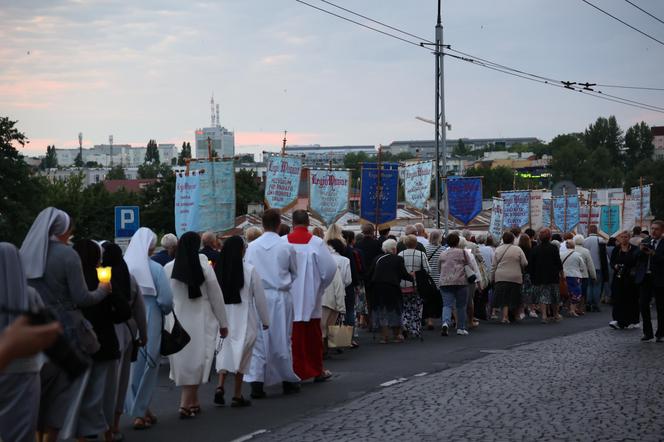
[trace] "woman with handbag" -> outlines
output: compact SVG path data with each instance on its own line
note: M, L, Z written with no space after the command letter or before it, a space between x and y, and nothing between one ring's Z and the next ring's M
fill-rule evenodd
M133 418L133 429L140 430L147 429L157 423L157 418L149 409L152 396L157 385L160 359L161 338L163 326L163 316L171 312L173 304L173 298L169 282L161 265L149 258L156 246L157 236L149 228L141 227L133 236L124 256L130 274L136 279L145 304L147 329L147 343L138 353L137 360L132 364L130 384L125 401L125 412Z
M346 287L350 286L352 282L350 260L342 255L346 250L345 244L341 239L334 238L327 241L331 254L337 265L337 270L331 284L324 290L322 301L322 309L321 328L324 344L324 359L328 354L328 327L335 325L339 316L347 313L345 299L346 301Z
M424 297L424 302L423 315L426 321L428 330L434 330L433 320L441 318L442 312L442 298L440 292L437 288L437 284L439 279L439 254L447 248L443 243L442 231L438 230L431 230L429 233L429 243L425 248L425 253L429 264L430 272L430 276L434 282L433 290L429 294L429 296Z
M506 324L510 323L508 315L510 310L516 312L521 303L521 289L523 282L523 273L528 263L524 253L522 249L514 244L515 236L510 232L505 232L502 237L503 245L499 246L496 251L492 268L492 278L494 282L494 308L500 308L502 312L501 323Z
M135 278L131 276L123 257L121 248L116 244L107 241L102 243L103 252L102 257L102 267L110 267L112 272L111 282L114 287L118 286L122 287L131 310L131 316L127 321L114 325L119 345L120 357L118 364L118 377L117 392L115 400L115 417L112 431L114 440L124 439L119 429L120 418L124 411L125 399L129 382L131 363L136 360L140 346L144 347L147 342L147 328L145 306L143 298Z
M438 284L440 288L443 299L442 325L441 336L448 336L449 330L449 325L451 321L452 311L456 305L457 321L456 325L457 331L457 335L465 336L469 334L466 327L466 310L468 298L467 288L470 283L474 283L475 279L470 276L472 269L469 269L468 258L465 249L460 247L460 238L457 232L451 232L447 239L447 243L449 248L440 254L439 263L439 279Z
M372 308L371 319L374 328L381 330L382 338L379 343L384 344L388 343L390 328L393 334L393 342L399 343L405 340L401 334L402 306L402 299L400 287L401 280L414 281L414 277L406 269L403 258L397 255L397 242L391 238L382 243L383 254L375 257L369 269L368 275L373 295L371 301Z
M82 395L70 404L68 417L60 435L64 440L75 437L82 441L86 440L86 436L104 434L104 440L108 442L112 441L112 428L114 423L115 403L117 388L117 369L120 356L119 345L115 330L115 325L128 320L131 315L128 299L129 281L115 280L112 292L101 302L95 305L83 308L83 314L92 325L99 342L99 350L92 355L92 366L87 383ZM97 269L101 261L101 247L97 242L90 240L78 240L73 247L80 257L86 284L90 290L96 289L99 284Z
M576 244L573 238L565 241L566 246L566 250L560 250L560 256L564 275L570 299L569 308L569 315L573 317L577 317L576 308L581 301L582 297L582 291L581 280L588 271L582 255L575 251Z
M171 366L170 378L175 381L176 386L182 386L179 413L182 419L195 417L201 410L198 395L199 385L208 382L211 369L218 336L225 338L229 332L223 295L213 268L209 263L206 256L199 253L201 241L200 236L195 232L187 232L180 237L175 259L164 267L166 275L170 282L174 301L174 319L180 321L181 325L192 339L183 349L169 357Z
M422 293L418 292L418 288L414 282L402 280L400 284L403 302L402 321L402 329L405 336L418 338L422 338L422 317L424 302L423 303ZM397 255L403 257L407 272L413 274L423 271L429 274L430 272L429 263L425 254L416 248L419 243L416 235L406 235L403 241L406 248Z
M29 285L37 291L45 305L54 310L63 326L65 337L82 353L93 354L98 348L98 343L90 325L79 308L100 303L111 292L111 284L102 282L95 290L89 290L84 277L80 257L68 244L73 232L73 221L66 212L50 207L41 211L33 223L20 249L21 258ZM44 364L41 371L41 396L38 427L41 435L49 440L57 440L59 433L65 422L69 406L85 387L89 372L73 380L69 379L64 371L49 361Z
M254 266L243 261L246 246L243 239L237 235L226 240L220 255L220 260L215 269L223 294L228 321L229 336L224 340L220 340L221 348L216 357L216 368L219 373L219 383L214 396L214 403L218 405L224 405L224 384L229 373L235 373L234 386L234 393L231 403L231 407L242 407L251 405L250 401L243 398L241 392L244 375L249 370L252 356L252 352L262 323L262 330L267 330L269 326L269 317L267 304L262 283L257 271Z

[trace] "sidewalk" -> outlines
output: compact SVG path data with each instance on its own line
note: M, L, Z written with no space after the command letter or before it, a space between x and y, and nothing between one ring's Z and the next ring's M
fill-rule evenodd
M535 343L496 353L454 368L382 388L344 405L298 421L258 437L259 440L282 441L340 441L351 440L374 441L570 441L664 441L664 344L640 343L641 330L617 331L607 328L600 329Z

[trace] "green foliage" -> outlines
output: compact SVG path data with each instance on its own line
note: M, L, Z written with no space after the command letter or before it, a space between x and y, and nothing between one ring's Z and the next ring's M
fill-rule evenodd
M235 174L236 190L236 212L237 216L246 214L248 204L252 202L262 202L264 198L263 192L260 187L260 179L254 171L246 170L240 170Z
M466 146L462 139L459 139L456 146L454 147L453 151L453 155L458 156L466 156L471 154L471 152L470 148Z
M586 148L592 152L599 148L604 148L608 153L612 163L617 164L622 162L621 148L623 144L623 132L617 123L615 116L610 116L609 118L599 117L594 124L590 124L585 131L583 136Z
M81 153L79 152L75 158L74 162L74 166L79 168L84 166Z
M160 157L158 148L157 144L155 140L151 139L148 143L144 160L144 164L156 165L160 165Z
M123 180L127 179L123 166L117 165L112 168L109 171L106 176L107 181L108 180Z
M1 179L0 192L0 241L7 241L19 246L28 230L34 217L44 207L44 189L46 185L45 180L32 175L29 167L15 146L24 146L27 140L24 134L18 131L15 126L16 122L0 116L0 175Z
M144 179L155 179L168 176L172 174L172 170L169 165L156 163L154 164L146 164L139 165L137 173L139 178Z
M139 203L140 209L141 225L148 226L158 234L170 233L175 231L174 220L174 205L175 183L176 179L175 174L169 173L161 179L145 188L140 194Z
M54 145L52 146L48 145L47 148L46 155L42 160L40 165L40 169L45 170L45 169L56 168L58 167L58 164L56 150Z
M181 150L179 154L178 153L177 165L180 166L184 166L186 165L186 161L187 159L191 159L192 156L191 151L191 146L189 142L183 142Z
M85 163L85 167L88 168L99 168L103 167L102 165L95 161L89 161Z
M487 199L495 196L499 196L499 191L506 191L516 189L522 189L527 188L528 184L527 180L515 175L513 170L507 167L501 166L494 168L483 166L480 167L470 168L465 171L465 177L474 177L479 176L483 177L482 182L483 198Z
M645 160L652 158L654 151L653 139L654 137L650 127L643 121L640 123L636 124L628 129L625 135L625 149L624 153L625 161L625 165L628 170L632 169L639 163Z

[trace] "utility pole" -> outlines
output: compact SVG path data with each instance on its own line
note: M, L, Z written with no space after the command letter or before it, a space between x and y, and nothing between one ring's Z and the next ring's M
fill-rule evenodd
M434 51L435 61L435 167L436 174L435 181L436 205L436 228L441 229L440 215L441 195L441 188L446 184L447 168L446 123L445 119L444 88L443 29L441 15L441 0L438 0L437 21L435 28L435 47ZM448 213L448 204L447 191L445 191L445 198L442 198L444 223L444 232L446 236L449 232ZM442 156L442 179L443 183L441 185L441 154ZM419 45L424 46L431 44L423 42Z
M79 152L81 163L82 164L84 164L83 160L82 151L82 146L83 136L82 132L79 132L78 136L79 146Z
M113 165L113 135L109 135L110 156L110 166L112 169Z

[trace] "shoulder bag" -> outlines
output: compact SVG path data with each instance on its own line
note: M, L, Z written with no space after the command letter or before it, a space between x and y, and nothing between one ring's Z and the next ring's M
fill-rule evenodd
M464 271L466 278L467 282L470 284L475 283L477 279L477 276L472 267L469 263L465 251L465 249L461 249L463 253L464 261Z
M173 311L173 326L170 332L165 328L162 329L161 338L160 354L164 356L168 356L176 353L180 351L189 343L191 339L188 333L186 332Z
M569 290L567 285L566 278L564 272L564 267L559 274L559 287L560 295L562 300L566 301L570 299ZM563 267L566 260L574 253L572 250L565 258L562 262Z

